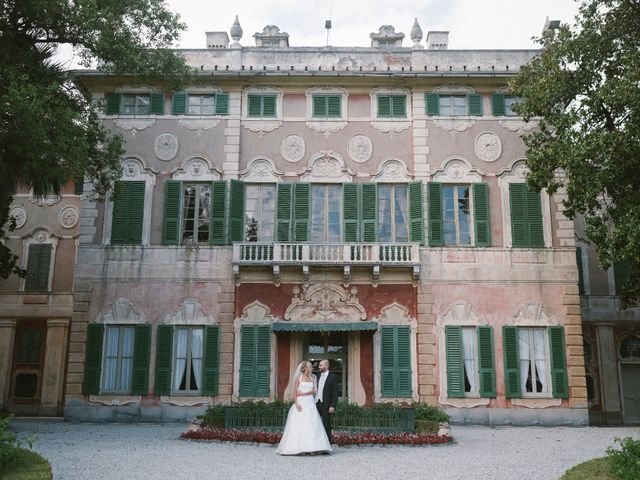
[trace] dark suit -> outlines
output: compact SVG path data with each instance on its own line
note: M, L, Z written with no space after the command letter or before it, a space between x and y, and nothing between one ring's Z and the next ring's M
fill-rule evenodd
M317 401L316 405L324 426L329 441L331 442L331 415L329 412L329 408L333 407L334 409L337 407L338 397L338 383L337 376L329 371L323 389L322 401ZM318 389L320 386L321 375L318 375Z

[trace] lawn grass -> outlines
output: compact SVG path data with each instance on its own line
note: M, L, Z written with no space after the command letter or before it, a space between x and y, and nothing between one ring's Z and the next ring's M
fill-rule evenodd
M0 471L0 480L52 480L52 472L48 461L36 453L30 450L19 448L16 452L17 459L15 464L8 468Z
M577 465L567 470L560 480L618 480L611 470L609 458L607 457L603 457L587 461Z

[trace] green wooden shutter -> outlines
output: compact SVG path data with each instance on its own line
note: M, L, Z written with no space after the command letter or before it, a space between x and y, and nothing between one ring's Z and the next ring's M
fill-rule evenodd
M569 392L564 335L564 329L561 325L548 327L551 363L551 371L553 395L554 398L569 398Z
M377 198L377 183L362 183L361 208L362 216L361 237L361 241L369 243L369 242L377 242L377 231L378 227L377 220L378 205Z
M165 93L152 93L150 98L151 108L151 114L158 115L164 115L165 99Z
M542 213L541 200L541 192L533 190L527 184L526 193L526 215L528 227L529 247L544 247L544 239Z
M188 94L185 92L175 92L172 96L172 115L182 115L187 113L187 106Z
M254 383L256 364L256 350L257 330L258 326L252 325L241 325L240 354L239 387L239 396L253 396L255 392L255 387Z
M230 225L229 229L231 242L243 242L245 237L244 232L244 209L245 185L243 182L235 180L231 180L230 185Z
M579 294L582 295L585 293L584 284L583 263L582 254L582 248L578 246L576 249L576 261L578 273L578 282Z
M465 396L464 367L463 347L462 338L462 329L458 326L445 326L446 359L447 389L447 395L451 398L461 398Z
M262 117L276 117L276 96L270 95L266 95L268 96L263 96L262 104Z
M225 244L227 239L226 226L226 214L227 210L226 205L226 181L214 181L212 184L211 209L210 234L210 243L218 245Z
M82 195L83 193L84 182L84 178L81 177L74 180L74 194L77 195Z
M358 242L360 238L359 231L359 225L360 221L359 217L359 209L361 192L361 188L359 184L349 183L343 183L343 220L344 224L343 229L343 241L352 243L354 242Z
M260 117L262 109L261 106L261 101L262 97L258 95L248 95L248 116L253 117Z
M219 374L219 345L220 335L218 326L205 326L204 345L203 373L202 386L202 393L206 396L214 396L218 394Z
M229 95L225 93L218 93L216 96L216 115L228 115L229 111Z
M479 392L481 397L486 398L496 398L496 383L494 361L493 334L493 330L491 326L477 326L478 349L479 381Z
M99 394L100 388L100 383L102 359L102 353L104 333L104 325L100 324L89 324L87 327L85 358L82 393L85 395L95 395Z
M135 325L134 348L132 384L132 395L148 395L148 382L150 354L151 332L151 325L147 324Z
M165 201L164 208L163 231L163 245L178 245L180 242L180 221L182 190L182 185L180 181L170 180L165 181Z
M441 189L441 183L435 182L430 182L428 185L428 210L429 220L429 246L444 246L443 219Z
M106 93L106 112L104 112L108 115L115 115L119 114L120 110L121 98L121 94L117 93Z
M294 186L294 236L293 241L300 242L305 242L309 240L309 228L310 206L310 185L307 183L296 183Z
M422 245L424 243L423 232L424 231L423 224L423 206L422 181L414 182L409 184L409 206L410 228L410 242L416 242Z
M491 98L492 112L493 116L505 116L505 95L498 93L493 93Z
M395 332L395 328L390 326L384 326L380 328L381 374L381 395L384 397L395 397L397 393L395 378L395 366L396 362L395 357L396 351Z
M475 244L479 247L487 247L491 245L491 236L490 215L489 206L488 185L485 183L473 183L474 214L475 236Z
M262 325L257 326L256 347L256 365L255 372L256 376L255 383L256 387L255 396L260 397L268 397L270 394L270 351L271 353L270 344L271 330L269 325Z
M391 98L392 101L391 106L391 113L393 117L406 117L406 95L393 95Z
M293 189L293 184L289 183L281 183L277 185L277 200L276 223L276 242L286 242L290 241L291 231L292 197Z
M157 329L155 376L154 394L160 396L166 396L171 394L172 360L172 349L174 330L173 325L159 325Z
M411 342L410 327L406 326L399 326L394 328L396 329L396 360L397 392L396 396L401 397L412 397L411 362Z
M312 96L313 116L316 117L323 117L327 116L326 100L326 96L317 95Z
M514 326L503 326L502 332L503 336L504 369L505 381L505 394L507 398L521 398L520 374L519 370L518 337L518 329Z
M114 195L112 222L111 243L115 245L124 244L140 244L142 240L144 209L145 181L118 181L115 186Z
M377 97L378 101L378 117L391 117L391 97L387 95L380 95Z
M482 116L483 112L482 103L482 96L478 94L468 94L467 96L469 112L469 115L476 116Z
M615 290L614 291L615 295L620 295L628 277L630 272L631 266L631 262L628 260L624 260L613 264L614 278Z
M512 243L513 247L524 247L528 246L528 230L527 225L526 196L527 185L523 183L511 183L509 186L510 208L512 235Z
M138 244L142 243L144 211L145 181L134 181L129 183L129 210L128 214L129 220L129 225L127 243L132 244Z
M342 96L331 95L327 97L327 117L341 117L341 104Z
M52 248L52 244L29 244L27 263L27 273L25 283L25 291L34 291L43 292L48 291L49 276Z
M435 116L439 115L439 94L433 93L426 93L425 95L426 111L427 116Z

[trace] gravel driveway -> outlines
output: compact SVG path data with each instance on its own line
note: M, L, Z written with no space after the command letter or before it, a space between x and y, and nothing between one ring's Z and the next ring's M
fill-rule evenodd
M465 426L454 426L452 432L457 441L455 445L428 447L336 447L332 456L279 457L273 447L183 441L178 438L186 425L112 424L78 424L55 421L14 419L12 429L23 435L36 434L34 449L49 460L53 468L54 480L88 480L151 479L155 480L244 479L295 479L300 480L325 479L472 479L495 480L556 479L568 468L585 460L603 455L616 437L639 436L638 428L578 428L506 427L496 428Z

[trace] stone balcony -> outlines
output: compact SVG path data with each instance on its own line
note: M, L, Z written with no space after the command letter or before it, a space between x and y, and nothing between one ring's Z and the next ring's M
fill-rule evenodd
M232 263L233 274L236 283L240 283L241 277L240 267L251 266L257 267L264 266L272 268L275 282L280 283L280 266L300 266L304 277L308 278L310 267L318 266L329 267L338 267L343 268L345 283L349 283L351 276L351 268L360 266L372 268L374 284L379 278L381 267L405 267L411 269L415 281L419 280L420 266L419 245L411 243L248 243L233 244Z

